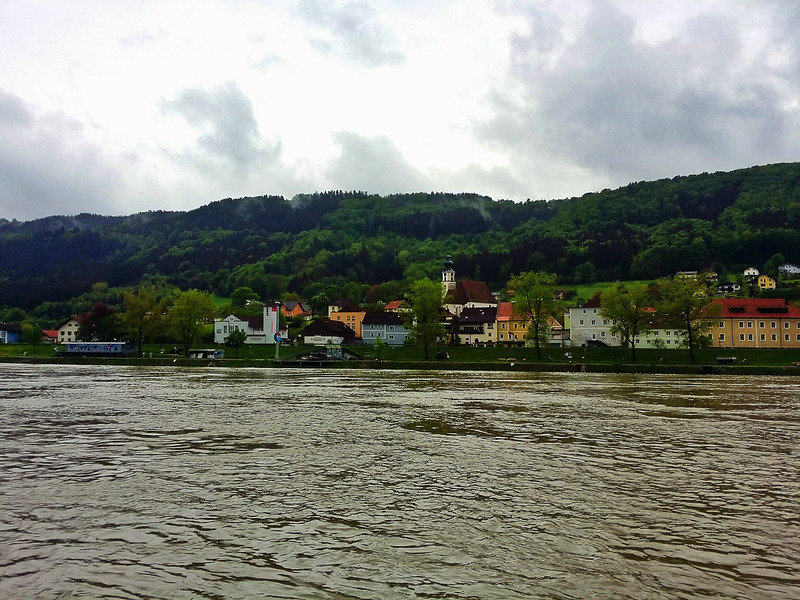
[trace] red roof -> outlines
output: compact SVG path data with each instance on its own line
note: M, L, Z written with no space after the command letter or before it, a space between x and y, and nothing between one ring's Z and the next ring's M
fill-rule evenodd
M497 308L497 321L510 321L513 316L513 305L511 302L507 302L499 302Z
M712 305L719 305L721 309L720 316L724 318L800 318L800 310L785 299L726 299L721 298L712 300Z
M384 311L395 311L400 308L407 304L405 300L395 300L386 304Z
M453 303L464 305L471 302L490 304L496 304L496 300L486 284L484 282L467 280L458 280L456 287Z

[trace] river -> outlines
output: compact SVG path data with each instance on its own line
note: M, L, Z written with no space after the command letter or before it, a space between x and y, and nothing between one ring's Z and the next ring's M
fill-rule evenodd
M429 371L197 369L1 364L0 369L0 598L387 598L800 598L800 380L795 378Z

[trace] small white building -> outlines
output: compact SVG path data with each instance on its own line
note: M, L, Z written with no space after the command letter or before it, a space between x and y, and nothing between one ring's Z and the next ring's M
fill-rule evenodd
M263 306L263 316L245 316L232 314L220 320L214 320L214 341L218 344L223 344L230 333L237 331L244 331L247 336L245 343L270 345L275 344L276 336L288 337L285 331L280 330L280 303Z
M78 333L80 329L80 324L74 316L68 319L57 328L58 335L57 342L60 343L76 342Z
M778 265L778 270L779 274L784 276L791 275L800 275L800 267L790 263L785 263L779 266Z
M569 336L569 345L573 347L580 347L597 345L620 346L621 342L619 335L611 331L613 323L601 315L599 302L593 299L580 306L569 308L569 321L570 325Z
M745 277L750 278L754 278L759 276L760 274L759 270L754 267L749 267L744 270L743 275Z

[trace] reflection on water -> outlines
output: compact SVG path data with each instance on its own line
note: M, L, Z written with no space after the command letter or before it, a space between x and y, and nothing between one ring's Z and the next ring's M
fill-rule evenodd
M0 597L209 598L686 598L693 597L800 598L800 386L796 379L576 374L326 371L0 366Z

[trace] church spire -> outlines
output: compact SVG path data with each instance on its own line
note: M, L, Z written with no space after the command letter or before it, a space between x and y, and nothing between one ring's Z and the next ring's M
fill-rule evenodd
M442 282L444 293L445 294L449 293L455 290L456 284L454 266L451 256L447 255L442 272Z

